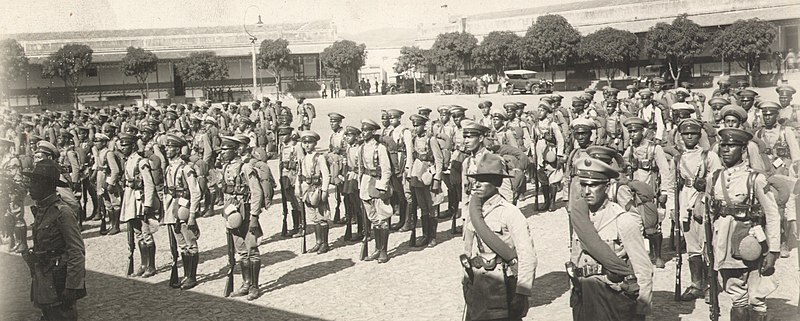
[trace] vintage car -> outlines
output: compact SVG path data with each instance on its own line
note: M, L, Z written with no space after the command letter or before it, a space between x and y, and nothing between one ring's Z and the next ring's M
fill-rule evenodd
M507 78L506 90L508 94L512 94L515 92L537 94L548 93L552 93L552 84L545 80L536 78L537 72L528 70L510 70L504 72L506 80Z

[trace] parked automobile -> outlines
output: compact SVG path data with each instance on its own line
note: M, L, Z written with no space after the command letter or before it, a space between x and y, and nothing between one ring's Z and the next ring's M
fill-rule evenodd
M507 79L506 90L509 94L513 94L515 92L537 94L548 93L552 93L552 82L545 80L536 78L537 72L528 70L510 70L504 72L506 79Z

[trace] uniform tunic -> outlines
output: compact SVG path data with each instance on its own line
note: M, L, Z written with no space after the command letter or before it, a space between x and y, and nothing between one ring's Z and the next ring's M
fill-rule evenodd
M468 175L476 173L478 166L486 154L492 154L492 151L483 146L477 151L466 158L463 163L463 175L465 179L463 182L463 191L461 197L461 204L460 208L463 210L468 208L469 200L472 186L476 183L474 179L466 176ZM513 190L512 183L510 178L504 178L498 192L506 200L512 199L513 195Z
M155 215L161 204L157 194L153 176L151 170L151 166L148 160L137 153L133 153L127 159L124 166L124 181L125 185L121 208L121 222L129 222L135 219L142 220L142 224L141 228L135 228L134 234L136 235L137 239L147 244L153 244L153 240L152 233L156 232L157 228L151 228L150 221L156 222ZM150 213L144 213L145 207L150 208Z
M175 235L178 244L184 252L197 253L197 235L192 231L188 229L187 221L179 221L179 212L186 211L190 216L199 214L202 198L202 193L197 179L198 175L192 165L186 163L179 158L171 159L170 165L166 169L165 184L166 190L164 194L165 214L162 220L164 224L178 224Z
M330 173L328 165L324 155L316 152L305 154L301 159L300 164L300 169L296 186L300 187L297 191L299 197L304 204L307 218L316 224L325 223L331 220L330 218L327 199L320 199L318 205L312 206L309 202L309 198L313 197L313 193L319 193L327 191L330 183Z
M769 129L765 127L757 131L754 136L762 140L766 145L768 149L761 152L767 155L771 163L766 165L780 174L797 177L798 173L793 165L800 161L800 145L793 129L779 124L776 124L773 128Z
M223 165L222 180L223 180L224 212L228 212L234 210L241 214L242 218L242 222L241 226L231 231L233 238L235 248L240 259L258 256L258 238L262 236L262 232L260 227L252 234L250 230L251 220L257 221L263 205L262 197L263 193L261 187L259 178L256 172L249 163L249 159L243 159L237 157L227 164Z
M280 184L280 188L284 191L283 195L288 199L291 204L293 210L298 211L301 209L297 199L295 197L295 184L299 167L299 159L305 154L300 146L294 139L287 143L281 142L279 146L280 168L281 171L279 180Z
M534 128L535 135L538 139L536 143L536 161L539 169L544 171L548 178L548 184L560 183L563 178L563 170L557 168L555 163L545 162L545 155L553 153L556 158L565 156L565 144L564 137L558 124L549 118L546 118L539 121Z
M686 251L689 257L701 255L703 252L704 244L706 239L702 219L698 219L693 217L704 217L707 209L704 203L705 190L699 191L694 188L694 183L699 179L705 179L708 183L711 179L711 174L722 167L721 161L716 153L710 152L704 152L705 150L698 145L694 148L685 150L681 156L678 173L679 173L684 185L680 187L679 200L680 207L678 215L679 221L689 225L689 231L683 233L686 240Z
M640 108L639 111L638 117L643 119L648 122L649 126L649 130L647 131L646 136L653 139L663 140L666 129L665 122L662 116L662 110L654 104L651 103L647 105Z
M409 175L409 183L418 205L422 211L423 215L432 213L434 201L431 192L433 180L441 182L442 178L443 158L441 149L436 138L431 136L426 132L420 136L418 135L413 137L413 161ZM440 198L436 204L440 204L442 200Z
M385 191L389 190L390 178L392 175L389 156L385 146L379 143L374 139L370 139L363 144L359 158L361 175L359 189L360 197L363 202L366 211L367 217L373 224L379 224L386 220L392 216L392 208L388 197L381 198L380 191Z

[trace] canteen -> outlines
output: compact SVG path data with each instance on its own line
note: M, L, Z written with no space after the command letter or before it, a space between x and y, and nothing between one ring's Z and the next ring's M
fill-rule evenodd
M185 207L179 207L177 210L177 218L181 221L188 221L190 215L189 214L189 209Z
M754 261L760 258L762 253L762 247L754 235L747 235L740 241L739 245L739 249L740 255L742 260L747 261Z

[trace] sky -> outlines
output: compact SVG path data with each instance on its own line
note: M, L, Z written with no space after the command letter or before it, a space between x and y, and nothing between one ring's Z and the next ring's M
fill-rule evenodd
M260 13L265 23L301 22L319 20L332 20L337 26L339 32L356 33L385 28L415 28L419 23L444 22L450 15L467 15L518 8L526 8L538 6L526 0L481 1L477 0L253 0L81 0L0 0L0 34L41 32L189 27L239 25L246 21L254 23ZM558 2L550 1L538 5L550 5ZM575 2L583 0L561 0L560 2Z

